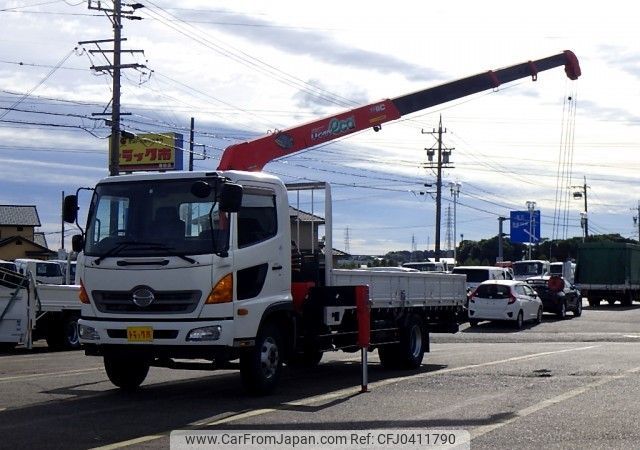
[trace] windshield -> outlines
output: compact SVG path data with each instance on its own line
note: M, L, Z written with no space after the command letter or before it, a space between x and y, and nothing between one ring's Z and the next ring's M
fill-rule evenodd
M36 263L36 275L44 277L58 277L62 276L62 272L59 264L55 263Z
M85 254L92 256L127 256L192 255L212 253L215 249L226 249L228 245L228 213L219 213L216 201L216 188L212 189L208 196L202 198L191 192L195 180L169 179L161 180L113 183L105 183L97 186L93 197L86 234ZM200 180L206 181L215 186L213 180Z
M517 262L513 264L513 271L515 276L522 275L530 275L528 276L541 275L543 272L543 264L540 262Z

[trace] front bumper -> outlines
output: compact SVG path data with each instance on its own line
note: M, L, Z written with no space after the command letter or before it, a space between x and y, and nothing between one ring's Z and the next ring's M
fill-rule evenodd
M99 319L82 317L78 322L81 345L99 347L117 345L135 347L139 346L152 347L160 346L167 347L232 347L234 343L234 323L232 319L224 320L178 319L169 321L153 320L144 321L139 319L135 321ZM193 331L200 330L199 334Z

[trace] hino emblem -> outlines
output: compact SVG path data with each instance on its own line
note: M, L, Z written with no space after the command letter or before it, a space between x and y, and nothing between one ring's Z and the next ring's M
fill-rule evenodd
M139 307L144 308L149 306L155 299L153 292L148 288L139 288L134 291L132 296L133 298L133 303Z

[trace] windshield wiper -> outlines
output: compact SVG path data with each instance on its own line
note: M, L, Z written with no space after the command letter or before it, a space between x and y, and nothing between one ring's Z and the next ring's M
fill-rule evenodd
M140 245L144 246L153 245L157 245L154 243L143 242L131 241L124 241L117 244L102 255L97 258L93 261L96 265L99 265L101 261L107 258L115 255L125 248L131 246L136 246Z
M166 250L168 251L175 250L175 248L164 244L158 243L154 243L148 247L147 248L147 249L152 250ZM180 258L194 265L197 261L194 259L189 257L182 253L172 253L167 256L175 256Z
M117 244L102 255L94 260L95 265L99 265L101 261L108 257L114 256L121 252L124 249L128 247L143 247L149 250L172 250L175 248L156 242L123 241ZM169 255L172 256L176 256L194 265L197 261L183 254L176 254Z

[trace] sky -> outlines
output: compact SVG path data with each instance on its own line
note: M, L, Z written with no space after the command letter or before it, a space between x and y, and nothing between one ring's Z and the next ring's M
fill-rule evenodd
M451 148L450 167L443 171L441 245L443 251L463 239L480 240L498 235L498 218L526 209L529 201L540 211L542 238L561 239L584 235L580 220L585 198L574 199L573 192L587 192L589 234L616 233L637 240L640 203L637 148L640 111L640 66L636 6L615 0L603 4L539 1L516 7L511 1L477 2L451 0L445 4L397 0L393 4L327 1L317 4L288 1L257 2L243 1L152 0L134 13L142 20L124 20L122 49L144 51L123 53L122 62L144 66L122 71L122 129L136 134L178 131L188 137L190 118L195 118L196 170L215 170L223 150L229 145L386 98L392 98L468 76L572 50L579 59L583 74L578 81L569 81L561 67L490 90L421 111L384 125L379 133L368 130L269 163L264 170L288 181L327 181L332 184L334 247L355 254L381 254L396 250L433 250L435 243L435 171L428 167L426 150L438 147L433 131L442 119L444 147ZM60 197L108 176L108 126L98 113L109 112L113 81L108 73L92 71L89 67L109 64L93 45L77 43L114 37L111 23L105 13L87 7L98 3L75 0L0 0L0 205L36 205L50 249L61 247ZM455 202L449 184L459 182L460 192ZM77 230L67 225L65 246ZM89 199L84 192L79 199L85 210Z

